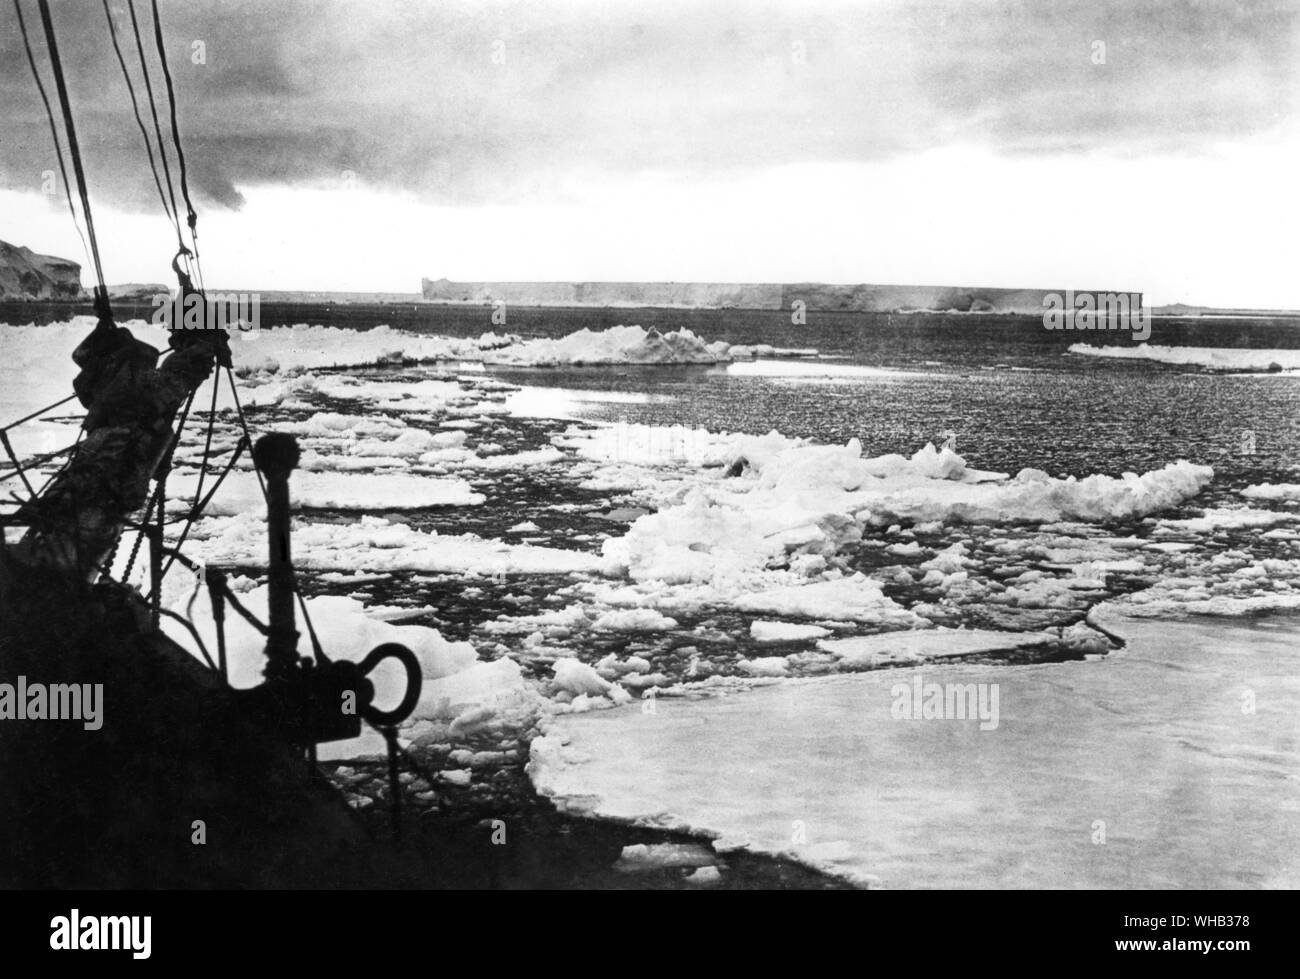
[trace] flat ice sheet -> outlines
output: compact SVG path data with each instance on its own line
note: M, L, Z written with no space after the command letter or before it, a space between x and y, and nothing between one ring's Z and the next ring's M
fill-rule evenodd
M928 660L945 657L955 657L1049 642L1050 636L1039 633L1021 633L980 629L941 628L926 630L910 630L819 641L818 648L848 660L869 664Z
M1154 361L1174 365L1197 366L1220 370L1249 371L1268 371L1278 369L1285 371L1300 371L1300 351L1276 349L1237 349L1154 345L1143 343L1133 346L1095 345L1084 343L1070 345L1069 353L1096 357Z
M871 379L902 378L934 375L925 372L877 367L852 364L806 360L791 361L773 360L736 361L725 366L725 372L731 375L784 378L804 378Z
M759 851L781 852L864 884L877 880L888 887L1175 888L1294 887L1300 884L1300 684L1294 670L1300 616L1274 616L1247 623L1210 619L1143 621L1113 615L1100 621L1129 640L1128 648L1101 661L1008 667L949 664L780 683L712 700L659 700L651 713L637 707L556 719L547 738L535 742L530 770L538 789L578 812L690 829ZM925 683L999 683L999 724L984 731L977 720L904 720L891 717L892 689L920 674Z

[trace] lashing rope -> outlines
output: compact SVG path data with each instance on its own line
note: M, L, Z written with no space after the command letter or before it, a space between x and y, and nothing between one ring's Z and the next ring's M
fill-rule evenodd
M117 29L108 4L108 0L101 0L104 12L108 23L113 46L130 98L134 117L143 140L155 184L164 210L176 231L178 245L184 247L177 216L169 204L168 198L162 187L162 182L148 132L141 117L134 86L119 43Z
M138 56L144 81L157 143L170 200L172 217L176 224L178 239L180 236L177 204L161 126L159 121L152 83L139 26L134 0L129 0L128 6Z
M169 105L171 129L178 162L182 194L187 207L187 221L193 246L195 267L198 271L201 291L203 287L202 275L197 238L197 215L189 193L186 162L179 132L176 102L173 82L166 56L157 0L152 0L152 8L155 42L166 85Z

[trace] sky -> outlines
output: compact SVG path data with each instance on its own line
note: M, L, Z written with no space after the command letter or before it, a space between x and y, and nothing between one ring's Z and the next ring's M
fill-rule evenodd
M160 0L208 286L224 288L418 292L421 276L459 280L584 280L807 281L1133 290L1151 302L1299 308L1300 6L1290 0L974 2L675 0L482 2L359 0ZM175 240L158 197L100 2L51 4L82 144L107 281L167 282ZM77 260L83 253L60 189L45 178L57 167L47 124L9 3L0 6L0 239ZM144 89L125 0L108 0L139 96ZM43 77L50 78L35 0L21 0ZM148 0L134 0L149 33Z

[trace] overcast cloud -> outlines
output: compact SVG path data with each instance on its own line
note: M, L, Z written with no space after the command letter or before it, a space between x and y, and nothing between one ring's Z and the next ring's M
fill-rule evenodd
M523 203L559 199L574 181L649 171L693 180L793 163L871 162L960 143L1004 154L1198 155L1212 145L1280 134L1294 123L1300 6L1289 2L1073 2L766 5L749 2L572 3L164 2L161 14L178 88L183 135L201 205L239 208L242 186L329 184L352 172L365 186L410 192L431 204ZM120 207L158 207L99 2L53 4L94 193ZM0 188L34 190L53 161L45 119L23 56L12 5L0 5L0 95L7 123L0 137ZM121 30L129 25L124 0L111 0ZM196 39L205 45L206 65L191 62ZM40 28L34 2L24 0L30 28ZM1092 60L1097 41L1105 44L1105 64Z

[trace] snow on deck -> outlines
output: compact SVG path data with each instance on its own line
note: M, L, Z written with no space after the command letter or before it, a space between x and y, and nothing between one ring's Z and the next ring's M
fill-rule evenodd
M1103 660L1030 666L939 665L779 683L720 698L658 701L651 713L640 706L553 720L547 737L534 742L530 772L539 790L576 813L690 829L719 839L714 845L783 853L852 880L896 888L1005 887L1176 888L1294 887L1300 884L1300 684L1293 667L1300 618L1133 620L1104 605L1099 621L1129 639L1128 648ZM998 684L996 728L977 719L895 719L890 710L919 677L923 684Z

